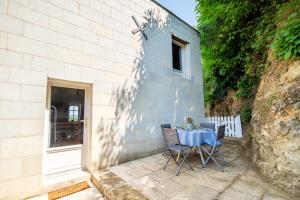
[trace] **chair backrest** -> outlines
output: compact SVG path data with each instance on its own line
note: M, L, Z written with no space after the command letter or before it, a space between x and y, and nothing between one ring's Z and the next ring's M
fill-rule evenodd
M164 124L160 125L161 129L164 128L171 128L171 124Z
M215 123L200 123L200 127L203 128L207 128L211 129L215 131Z
M167 128L162 128L162 132L164 136L166 144L168 145L166 146L174 145L175 143L175 145L179 144L180 146L180 143L179 138L177 133L177 129Z
M167 146L168 146L165 135L163 131L164 128L171 128L171 124L162 124L160 125L163 136Z
M217 135L217 140L224 139L225 133L225 127L227 126L223 125L220 125L222 126L218 126Z

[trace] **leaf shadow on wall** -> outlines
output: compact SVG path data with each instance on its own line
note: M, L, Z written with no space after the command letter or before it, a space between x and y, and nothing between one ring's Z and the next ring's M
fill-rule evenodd
M97 127L97 163L92 163L99 169L114 165L127 161L132 160L156 153L160 152L164 147L164 142L160 131L159 124L169 119L172 119L173 111L170 111L169 117L164 117L167 115L161 115L162 110L160 108L165 107L164 103L168 100L160 101L158 91L163 89L164 93L168 93L168 85L161 85L158 80L163 78L164 74L161 74L161 69L157 70L162 65L157 65L156 63L164 62L165 57L160 52L161 49L159 41L165 38L161 36L165 34L170 34L170 25L171 19L169 14L162 16L160 12L153 9L149 9L144 14L144 21L148 23L150 27L145 31L148 37L148 41L140 34L133 35L131 39L138 40L139 46L132 64L132 70L130 74L123 83L114 89L113 94L110 100L110 105L114 106L114 113L113 119L102 118ZM165 73L171 73L166 68ZM171 93L166 95L177 96ZM168 103L173 105L173 102ZM171 91L174 93L177 91Z

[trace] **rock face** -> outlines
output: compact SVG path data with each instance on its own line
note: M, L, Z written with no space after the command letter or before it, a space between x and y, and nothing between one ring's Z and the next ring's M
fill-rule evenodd
M251 123L253 131L252 135L253 139L252 148L253 160L257 165L262 174L274 184L295 195L300 195L300 61L286 62L276 62L269 55L269 64L259 86L253 106Z

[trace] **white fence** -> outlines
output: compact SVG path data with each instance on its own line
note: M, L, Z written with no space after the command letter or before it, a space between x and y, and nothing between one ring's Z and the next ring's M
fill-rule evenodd
M233 116L229 116L213 117L206 117L205 120L206 122L211 123L215 123L215 127L217 131L217 126L224 125L226 125L225 134L225 136L230 137L241 138L242 136L242 129L240 116L239 115L234 117Z

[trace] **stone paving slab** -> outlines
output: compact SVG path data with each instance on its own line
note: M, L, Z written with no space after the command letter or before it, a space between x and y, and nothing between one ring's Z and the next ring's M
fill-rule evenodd
M228 189L221 194L219 195L218 199L221 200L257 200L261 199L257 196L255 196L241 192L231 188Z
M173 196L175 197L172 197L171 195L170 199L173 200L185 200L192 199L190 200L201 199L205 200L208 199L213 199L218 195L218 191L206 187L200 186L195 185L187 188L183 191Z
M257 199L268 200L273 199L284 200L290 200L295 199L284 192L272 186L260 176L243 150L239 145L224 145L224 148L220 151L224 154L225 160L230 163L225 167L224 172L220 172L213 163L209 163L207 168L203 168L200 164L200 159L198 155L191 154L190 158L194 171L190 170L188 166L183 167L178 177L176 173L177 166L172 159L165 170L162 169L168 157L158 154L112 167L110 171L121 178L125 182L129 185L138 190L150 199L156 200L179 200L200 199L208 200L212 199L227 200L253 200Z

